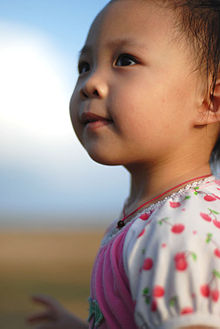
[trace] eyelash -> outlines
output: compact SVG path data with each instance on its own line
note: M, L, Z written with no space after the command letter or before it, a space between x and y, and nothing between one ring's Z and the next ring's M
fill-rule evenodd
M118 67L117 63L118 63L120 59L125 59L125 58L129 60L131 64L132 61L134 63L130 65L129 65L127 61L127 65L119 65L122 66L132 66L139 63L137 59L132 55L124 53L125 54L120 54L116 60L114 64L114 66ZM88 62L84 61L80 62L79 62L78 66L78 70L79 74L82 74L88 72L90 69L90 64ZM82 70L85 68L85 71Z
M80 62L79 61L78 68L78 73L81 74L82 74L89 71L90 66L88 62L84 61ZM83 68L84 68L86 64L87 68L85 72L83 72Z
M132 55L124 53L125 54L120 54L117 59L115 63L115 66L118 66L116 65L119 60L125 58L130 60L128 61L131 61L135 64L129 65L121 65L124 66L132 66L136 64L138 64L138 60Z

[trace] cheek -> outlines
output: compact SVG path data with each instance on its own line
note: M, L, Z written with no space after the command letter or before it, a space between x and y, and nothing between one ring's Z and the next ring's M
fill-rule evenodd
M70 100L69 108L70 112L70 116L73 127L75 126L76 112L77 112L76 107L76 103L77 103L76 101L74 91L73 93Z
M133 79L132 83L121 83L118 88L111 94L115 96L111 98L110 103L111 114L117 126L118 123L118 129L127 130L134 130L138 131L146 127L146 122L154 125L155 115L157 116L158 109L160 108L159 103L161 96L159 92L155 92L155 88L150 87L148 82L143 80Z
M179 125L181 131L181 128L189 129L193 121L195 110L195 103L194 90L195 86L193 84L191 87L189 83L187 87L187 81L185 86L181 86L176 85L168 91L163 100L163 107L169 110L169 115L170 121L169 128L172 129L174 125Z
M144 85L142 80L142 88L137 86L136 84L132 86L130 85L125 88L125 84L115 92L111 102L112 115L117 129L119 133L132 143L143 143L143 140L148 141L150 143L155 144L157 140L161 140L161 134L164 134L164 142L169 140L171 137L179 139L189 130L189 117L187 112L191 111L190 89L186 88L178 87L177 83L171 82L164 84L160 83L152 84L147 83Z
M130 120L134 120L135 125L135 116L138 120L140 110L146 108L146 104L147 94L145 90L140 90L138 84L132 83L126 83L126 81L122 81L118 86L118 87L111 91L110 97L109 108L114 121L115 118L116 124L119 119L120 123L129 124Z
M70 116L73 128L76 134L79 139L80 141L81 139L81 129L82 131L81 125L78 120L78 106L79 108L77 97L76 98L77 93L78 92L74 91L71 97L70 102L69 108L70 110Z

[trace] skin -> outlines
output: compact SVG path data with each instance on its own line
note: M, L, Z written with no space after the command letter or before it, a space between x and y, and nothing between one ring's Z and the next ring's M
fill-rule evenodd
M218 118L213 116L212 112L208 107L208 101L205 97L204 86L199 72L193 72L193 65L192 52L183 38L177 42L173 27L174 17L174 11L159 7L152 2L125 0L121 0L112 3L108 6L98 15L89 32L85 48L79 61L80 74L70 104L70 110L73 127L79 139L91 157L99 163L110 165L122 165L131 173L131 188L127 212L131 211L144 202L149 200L168 189L186 180L210 173L209 160L211 151L215 143L219 131ZM85 124L82 119L85 113L95 114L102 118L103 125Z
M35 329L88 329L88 323L80 319L76 316L67 310L56 300L50 296L42 295L37 295L32 297L32 301L40 306L44 307L44 310L34 314L28 317L27 322L29 325L34 326Z
M127 0L119 0L108 5L97 17L92 25L79 61L79 77L70 102L70 111L73 127L79 139L91 158L100 163L108 165L122 165L129 171L131 178L130 196L126 211L131 212L138 206L170 188L186 180L210 173L209 157L219 133L220 107L220 82L218 78L212 104L206 90L200 72L193 70L192 52L184 38L178 39L173 26L175 12L157 6L153 1ZM32 324L40 324L39 329L64 329L73 328L78 329L89 328L86 324L64 309L59 303L50 297L38 296L32 299L46 308L43 313L33 315L28 321ZM199 326L183 327L193 329L210 329L210 327Z

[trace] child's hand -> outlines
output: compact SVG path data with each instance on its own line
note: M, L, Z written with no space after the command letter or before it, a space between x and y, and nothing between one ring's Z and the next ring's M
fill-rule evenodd
M45 307L45 310L39 313L34 314L30 316L27 320L30 325L37 325L36 329L88 329L88 324L84 322L65 309L58 301L49 296L41 295L31 297L33 301Z

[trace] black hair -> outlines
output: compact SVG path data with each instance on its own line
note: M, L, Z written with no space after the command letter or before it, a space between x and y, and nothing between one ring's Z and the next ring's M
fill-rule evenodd
M181 31L186 34L190 43L194 48L198 62L198 69L205 69L207 79L211 74L212 82L210 91L212 96L218 74L220 57L220 0L213 0L209 1L203 0L171 0L166 2L171 4L172 8L176 9L180 9L178 18L179 22L178 26Z

